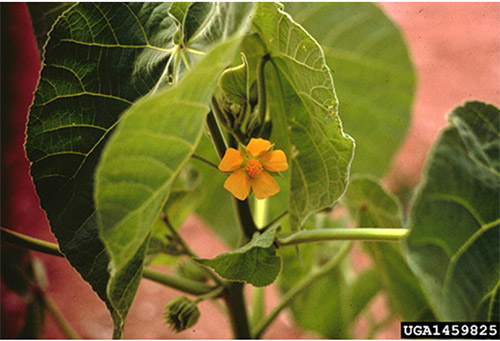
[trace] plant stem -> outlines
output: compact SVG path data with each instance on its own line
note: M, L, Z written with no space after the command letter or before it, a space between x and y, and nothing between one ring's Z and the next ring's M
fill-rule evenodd
M236 215L238 222L244 233L244 237L241 243L242 245L249 241L252 237L254 233L258 231L253 219L250 209L248 199L241 201L233 197L233 201L235 206Z
M227 305L232 328L235 339L250 339L251 337L248 318L246 308L243 292L244 283L235 282L231 282L226 288L226 290L224 290L223 297Z
M261 321L264 316L265 304L265 288L261 287L252 287L252 298L251 321L251 326L255 326Z
M182 291L189 294L198 295L203 295L208 293L214 290L214 287L204 284L200 282L191 280L180 276L170 275L145 267L143 270L143 278L148 279L163 285Z
M81 336L77 333L64 316L55 303L46 293L43 293L43 299L46 307L53 317L57 324L61 329L68 339L81 339Z
M244 284L235 282L229 284L225 289L223 294L228 310L233 331L234 337L240 339L246 339L250 338L250 328L243 293ZM233 197L237 217L246 239L249 240L257 229L253 220L248 203L248 199L244 201L240 201ZM222 159L227 148L226 143L215 118L212 111L207 115L207 123L216 150L220 158Z
M55 244L24 235L20 233L1 227L1 240L13 244L44 253L62 257L64 256L61 252L57 244Z
M143 277L163 285L191 294L196 295L205 294L213 290L215 288L202 283L177 276L167 274L153 270L149 268L143 268ZM21 234L2 227L1 228L1 236L2 240L22 247L61 257L65 257L60 251L58 245L54 243L44 241Z
M341 248L337 254L333 258L323 265L320 269L309 274L307 277L303 278L290 289L282 298L282 299L278 304L253 330L252 334L254 338L259 338L266 329L279 314L296 296L306 289L320 278L326 275L335 268L348 253L354 242L346 242Z
M327 228L323 229L317 229L300 231L285 237L278 237L277 241L279 245L283 246L320 241L337 240L349 240L372 241L397 242L403 240L407 235L409 231L408 229L395 228Z

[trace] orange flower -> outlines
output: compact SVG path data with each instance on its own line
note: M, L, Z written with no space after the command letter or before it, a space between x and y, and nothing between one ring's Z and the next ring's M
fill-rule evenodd
M231 192L234 196L240 200L245 200L252 189L258 199L262 199L275 194L280 190L279 185L267 171L274 172L279 172L288 169L288 166L285 153L281 150L269 150L271 146L270 142L264 139L258 138L252 138L246 148L245 154L233 148L228 148L218 167L222 172L233 172L227 179L224 184L224 188Z

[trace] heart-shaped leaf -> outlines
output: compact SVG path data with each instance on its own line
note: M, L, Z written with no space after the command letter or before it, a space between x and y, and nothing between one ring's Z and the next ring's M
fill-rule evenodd
M351 137L344 134L337 111L338 104L331 75L320 46L309 34L275 3L260 3L252 24L270 55L271 63L276 69L276 78L269 71L266 75L271 100L269 108L273 122L273 131L279 130L283 135L276 141L278 148L283 148L287 155L291 165L289 210L292 227L299 228L310 214L324 208L332 206L345 190L351 160L353 155L354 143Z
M109 258L98 235L93 199L94 171L103 147L122 112L130 106L133 101L149 92L157 83L171 53L168 43L174 33L172 20L167 16L168 4L81 3L68 9L53 26L44 53L44 63L28 122L26 149L28 158L32 162L31 173L37 191L61 250L70 262L106 303L113 315L115 311L109 302L106 292L109 275L107 269Z
M425 176L411 210L410 227L411 231L407 241L411 266L422 282L436 316L442 320L463 321L498 321L500 308L499 292L500 288L500 209L498 204L500 200L500 111L497 107L480 102L469 102L461 107L456 107L448 117L452 125L443 131L433 148L432 153L427 162Z

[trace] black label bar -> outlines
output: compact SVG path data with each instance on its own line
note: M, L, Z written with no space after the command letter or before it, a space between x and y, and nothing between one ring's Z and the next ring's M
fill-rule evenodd
M500 339L499 334L500 322L401 322L401 338L420 339L427 339L431 338L442 339Z

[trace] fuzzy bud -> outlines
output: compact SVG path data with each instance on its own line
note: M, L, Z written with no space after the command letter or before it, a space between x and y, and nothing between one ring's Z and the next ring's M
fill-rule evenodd
M181 296L176 298L169 303L165 307L165 315L164 313L165 322L170 325L170 326L173 331L180 332L185 330L193 326L198 320L200 316L200 312L195 302L183 296Z

